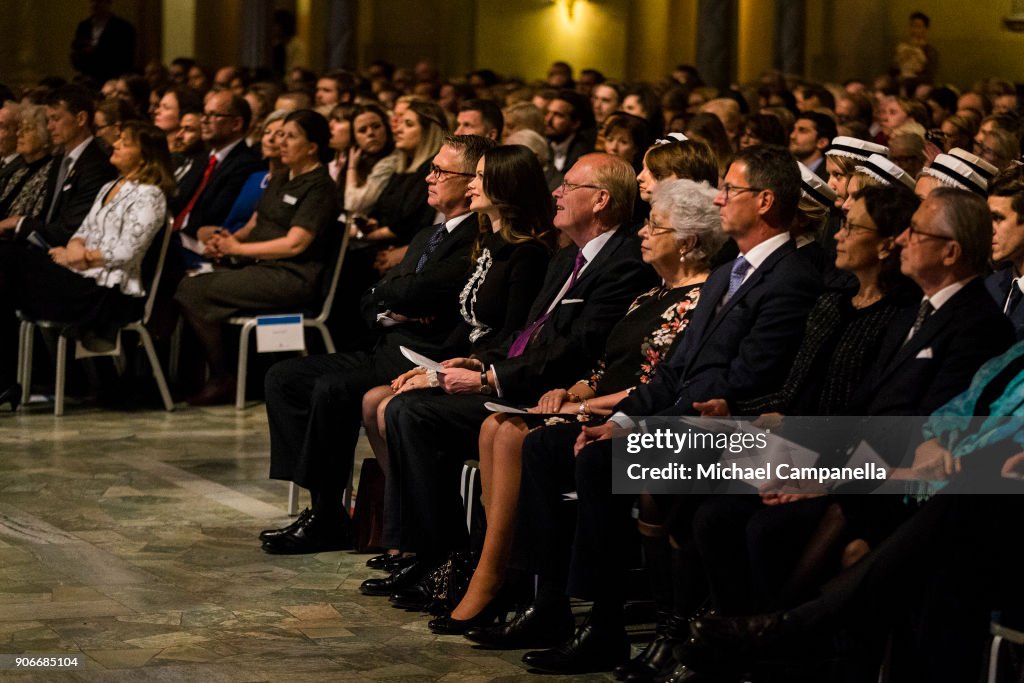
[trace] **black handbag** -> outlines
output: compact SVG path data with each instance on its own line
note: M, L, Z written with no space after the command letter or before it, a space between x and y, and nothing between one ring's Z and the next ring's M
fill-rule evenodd
M451 553L448 560L441 566L434 589L433 598L429 612L436 614L446 614L451 612L459 603L467 590L478 560L477 554L469 551L457 551Z

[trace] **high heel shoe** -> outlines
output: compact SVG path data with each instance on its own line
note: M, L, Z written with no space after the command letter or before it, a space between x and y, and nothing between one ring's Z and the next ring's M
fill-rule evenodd
M508 611L505 602L496 598L490 601L481 611L469 619L463 620L453 618L450 613L438 617L428 622L428 628L434 633L440 635L462 635L471 628L488 626L497 621L503 625Z
M20 405L22 393L22 386L18 383L14 383L6 388L3 392L0 392L0 406L9 405L11 412L15 412Z

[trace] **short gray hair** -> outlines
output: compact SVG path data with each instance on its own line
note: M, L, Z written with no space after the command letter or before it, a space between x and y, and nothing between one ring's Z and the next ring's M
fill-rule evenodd
M272 123L278 121L282 121L292 112L282 109L278 109L269 114L265 119L262 125L261 133L265 133L267 127Z
M713 204L718 191L705 182L697 182L687 179L668 179L659 182L652 196L651 203L652 210L667 213L677 241L683 241L691 237L696 237L696 246L684 257L691 265L707 266L726 241L726 236L722 230L718 207Z
M988 270L988 259L991 253L992 223L991 214L985 199L970 191L949 187L938 187L931 192L926 201L933 201L941 203L939 218L946 232L952 236L960 245L965 264L976 274L981 275Z
M38 105L21 105L18 120L20 126L34 126L37 136L46 150L50 151L52 147L50 135L47 125L47 114L44 106Z

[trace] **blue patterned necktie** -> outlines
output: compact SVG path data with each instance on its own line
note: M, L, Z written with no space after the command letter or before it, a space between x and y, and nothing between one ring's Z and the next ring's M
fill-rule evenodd
M731 271L728 290L723 303L728 302L742 284L745 276L750 267L750 263L742 256L738 256L734 262Z
M420 272L431 255L437 248L448 236L448 232L443 221L432 235L424 251L418 260L415 270L416 274Z

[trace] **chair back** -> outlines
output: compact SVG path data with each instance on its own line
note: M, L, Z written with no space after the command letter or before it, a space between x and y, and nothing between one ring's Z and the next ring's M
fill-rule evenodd
M141 321L144 326L149 319L156 300L157 291L162 277L171 238L173 234L173 218L169 216L165 225L149 249L143 263L143 277L151 275L150 279L144 282L147 293L143 316ZM155 263L153 259L155 254Z
M350 233L347 226L343 223L339 223L342 235L339 241L337 254L332 269L324 274L327 285L323 298L323 306L315 319L321 323L325 322L332 308L341 271L347 251L350 239Z

